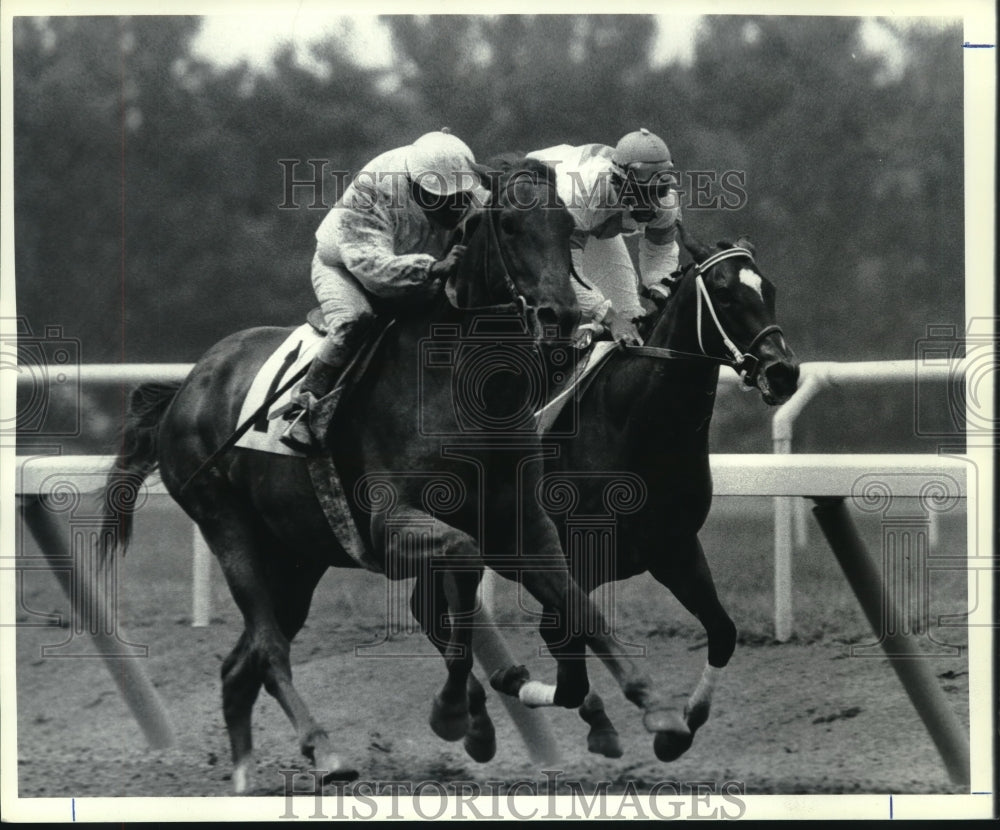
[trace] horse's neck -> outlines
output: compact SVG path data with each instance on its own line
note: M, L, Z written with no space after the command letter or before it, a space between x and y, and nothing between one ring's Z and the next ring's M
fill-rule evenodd
M710 359L699 357L652 357L626 354L617 358L619 364L606 373L606 408L624 405L629 408L624 432L629 436L627 440L644 441L655 440L656 436L648 433L706 437L714 407L719 365ZM702 354L696 338L694 309L667 308L655 322L645 341L645 345L692 355Z
M496 256L496 252L491 252L489 242L483 238L484 234L476 234L468 243L467 251L458 267L454 283L456 299L459 305L466 308L491 305L492 303L489 297L489 283L492 277L491 269L496 267L496 263L492 261L491 256ZM489 214L481 221L490 222Z
M700 353L697 328L696 292L689 285L681 289L668 303L655 319L646 339L647 345L669 349L685 353Z

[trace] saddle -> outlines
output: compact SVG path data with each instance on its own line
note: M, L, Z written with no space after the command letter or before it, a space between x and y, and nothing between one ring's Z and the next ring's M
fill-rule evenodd
M544 407L535 413L535 429L538 434L550 434L557 419L568 403L578 405L610 357L618 348L617 344L609 340L600 340L593 342L584 350L579 359L574 373L561 392L550 400Z

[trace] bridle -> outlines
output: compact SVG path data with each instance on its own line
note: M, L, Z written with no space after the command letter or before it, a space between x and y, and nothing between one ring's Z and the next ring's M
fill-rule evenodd
M735 369L747 387L753 387L759 367L759 359L753 352L764 339L773 334L783 334L781 327L776 324L767 325L757 333L745 350L740 350L726 332L719 318L704 281L704 275L713 267L724 260L736 257L746 257L755 265L752 251L741 247L732 247L715 253L700 263L691 263L684 270L685 274L693 268L696 291L696 331L701 354L684 352L660 347L626 346L628 352L660 357L699 357L721 362ZM703 323L703 307L706 309L730 356L722 358L709 354L704 345L702 333Z
M488 204L485 210L489 233L489 241L486 247L485 260L485 269L487 276L490 272L490 258L492 250L496 250L500 273L506 290L510 295L512 302L489 305L468 307L459 305L453 276L445 283L445 293L453 308L467 314L516 314L526 329L537 339L544 337L544 328L538 321L536 306L529 303L514 281L496 225L502 205L495 204ZM585 287L590 288L579 276L571 264L570 269L571 276ZM461 243L465 244L468 233L467 225L462 232Z

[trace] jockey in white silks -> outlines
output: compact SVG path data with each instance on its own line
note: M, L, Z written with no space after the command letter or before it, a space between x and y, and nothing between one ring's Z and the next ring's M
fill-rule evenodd
M639 279L648 293L669 296L669 288L660 281L671 280L680 260L676 228L681 212L673 183L674 169L669 150L663 140L645 128L625 134L614 148L601 144L559 145L527 154L556 168L558 193L577 225L571 243L572 260L577 273L591 289L574 284L585 321L602 324L616 341L642 344L633 321L645 313L639 300ZM623 236L639 233L639 272L638 276Z
M446 130L424 134L412 144L380 154L360 171L318 228L316 250L312 264L312 282L328 331L301 385L299 393L285 417L291 421L281 439L288 446L306 452L315 451L319 442L310 427L310 415L319 399L327 394L369 329L375 316L369 296L389 300L411 297L431 297L455 269L466 249L460 244L449 248L456 230L476 206L484 203L486 193L473 169L475 159L470 147Z

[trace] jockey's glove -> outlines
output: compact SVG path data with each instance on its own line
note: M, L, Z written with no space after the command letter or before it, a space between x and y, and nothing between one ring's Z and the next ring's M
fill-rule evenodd
M660 306L671 296L674 287L682 275L681 270L675 270L670 276L650 285L646 289L646 294Z
M669 284L657 283L649 286L648 291L650 298L659 303L666 301L671 295L671 288Z
M431 264L429 271L430 276L437 278L446 278L450 276L454 273L466 251L466 245L455 244L448 252L445 257L438 261Z
M607 311L602 321L604 326L610 334L614 341L628 345L642 345L643 341L633 322L624 318L612 308Z

